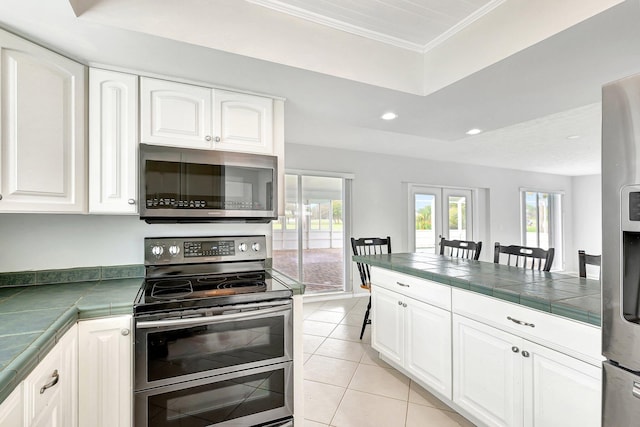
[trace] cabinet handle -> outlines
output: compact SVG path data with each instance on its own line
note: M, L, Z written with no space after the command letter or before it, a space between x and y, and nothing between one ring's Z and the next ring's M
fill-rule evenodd
M208 135L206 137L205 135L205 140L207 141L211 141L212 139L212 137Z
M133 205L135 204L135 199L128 199L128 204Z
M530 355L531 354L527 351L522 351L522 356L526 358L528 358Z
M512 346L512 348L511 348L514 353L518 353L519 352L519 348L516 346Z
M59 377L58 370L54 370L53 375L52 373L53 380L50 382L41 387L40 392L40 394L42 394L48 389L54 386L58 383L59 379Z
M520 325L532 327L532 328L535 327L535 324L526 322L507 316L507 319L511 321Z
M121 330L121 335L126 336L128 336L130 332L130 330L126 328L125 328Z
M408 285L404 284L400 282L397 282L398 285L404 287L411 287Z

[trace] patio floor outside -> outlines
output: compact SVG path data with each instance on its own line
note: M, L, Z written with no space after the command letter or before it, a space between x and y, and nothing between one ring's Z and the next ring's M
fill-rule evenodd
M305 249L303 252L303 281L306 286L306 293L332 292L344 290L344 270L343 261L344 257L342 248L335 248L331 249ZM273 262L274 268L291 277L299 280L298 273L298 250L273 250Z

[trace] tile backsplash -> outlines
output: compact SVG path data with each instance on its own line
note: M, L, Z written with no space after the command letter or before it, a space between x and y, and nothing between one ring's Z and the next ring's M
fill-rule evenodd
M94 281L114 279L131 278L144 277L144 265L140 264L87 267L52 270L30 271L0 273L0 287L8 287L63 283L68 283Z

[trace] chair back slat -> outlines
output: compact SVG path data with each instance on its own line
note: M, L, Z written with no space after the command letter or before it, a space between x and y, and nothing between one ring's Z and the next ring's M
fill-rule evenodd
M443 237L440 238L440 255L447 255L453 257L463 258L477 260L479 258L482 246L482 242L467 241L461 240L447 240Z
M389 235L385 238L358 238L360 239L351 238L351 244L354 256L363 256L370 255L387 254L391 253L391 241ZM361 287L369 290L371 281L370 274L369 265L364 263L356 262L356 263L361 280Z
M553 261L555 249L550 247L547 251L541 248L520 246L516 245L503 246L497 241L494 248L494 263L500 263L500 254L507 254L507 265L511 265L514 261L514 266L524 268L529 268L533 270L546 271L550 271Z
M596 266L601 267L601 255L596 255L586 254L584 250L578 250L579 260L579 276L586 279L586 265L592 265Z

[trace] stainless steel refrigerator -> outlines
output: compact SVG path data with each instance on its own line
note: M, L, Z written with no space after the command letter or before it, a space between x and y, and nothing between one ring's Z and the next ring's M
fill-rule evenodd
M603 364L603 405L602 426L640 426L640 74L608 84L603 87L602 158L603 247L601 272L602 278L602 334L603 356L607 359Z

